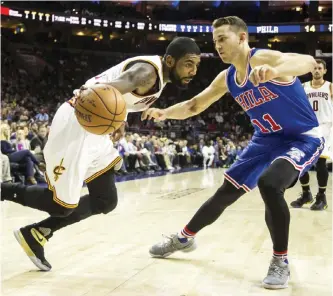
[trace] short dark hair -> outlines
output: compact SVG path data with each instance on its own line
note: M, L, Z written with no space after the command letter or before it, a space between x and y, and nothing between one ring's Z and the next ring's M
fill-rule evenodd
M240 18L236 16L226 16L228 17L224 17L214 20L214 21L212 25L215 29L221 26L226 25L230 25L231 28L234 28L238 30L236 31L242 30L246 32L248 35L248 28L245 22Z
M186 55L187 54L193 54L200 55L201 53L199 46L196 43L193 39L186 37L178 37L174 39L171 42L166 49L165 58L168 54L177 60Z
M322 64L324 67L325 70L326 68L326 62L322 59L315 59L315 60L318 64Z

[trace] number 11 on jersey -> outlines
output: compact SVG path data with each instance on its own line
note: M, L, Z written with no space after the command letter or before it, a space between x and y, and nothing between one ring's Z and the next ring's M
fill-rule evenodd
M270 127L270 129L264 127L260 121L256 119L252 119L251 121L254 125L258 126L262 133L266 133L275 132L282 130L282 127L274 121L274 119L267 113L262 116L263 120L269 123Z

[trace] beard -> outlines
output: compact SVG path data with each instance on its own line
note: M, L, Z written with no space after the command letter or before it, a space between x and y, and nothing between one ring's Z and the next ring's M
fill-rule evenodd
M173 68L170 73L170 81L179 89L184 90L188 89L188 84L184 84L182 83L182 79L178 76L175 70L175 68Z

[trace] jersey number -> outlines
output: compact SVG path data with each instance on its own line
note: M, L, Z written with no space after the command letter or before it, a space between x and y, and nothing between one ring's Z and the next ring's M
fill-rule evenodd
M274 119L273 119L268 113L264 114L263 117L262 117L264 121L268 122L270 126L270 130L262 125L259 120L255 119L251 120L252 124L253 124L259 127L262 133L268 133L272 131L275 132L282 130L282 127L274 121Z
M313 103L313 111L318 111L318 100L314 100Z

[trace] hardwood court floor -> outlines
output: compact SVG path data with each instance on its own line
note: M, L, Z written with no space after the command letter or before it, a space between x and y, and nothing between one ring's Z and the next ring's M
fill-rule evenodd
M13 230L29 223L36 222L48 215L11 203L2 203L1 261L2 275L2 295L11 296L186 296L250 296L259 295L328 296L332 295L332 179L330 174L328 197L329 208L323 212L312 212L307 207L303 209L291 209L290 257L291 271L291 280L288 289L273 291L263 289L260 285L261 281L266 274L271 254L271 242L264 220L264 206L257 189L247 194L225 212L217 222L203 230L198 236L198 249L191 253L177 253L167 259L152 259L148 253L149 247L162 239L161 234L167 234L181 230L202 203L213 194L223 181L222 169L212 169L118 183L119 205L112 214L96 216L57 232L46 246L46 257L53 266L52 272L39 272L18 245L12 233ZM286 193L288 203L297 197L300 187L297 185ZM317 190L315 174L311 172L311 182L314 195Z

